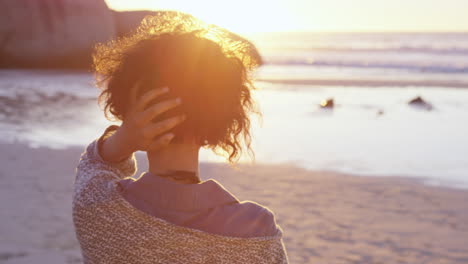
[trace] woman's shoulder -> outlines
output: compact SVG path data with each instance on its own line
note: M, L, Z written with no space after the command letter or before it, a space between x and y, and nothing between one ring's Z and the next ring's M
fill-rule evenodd
M277 236L281 229L276 223L275 214L267 207L252 201L244 201L223 206L222 210L226 218L225 223L234 230L236 230L237 236L246 237L262 237Z
M221 233L228 236L245 237L259 237L282 236L282 231L278 224L277 226L275 215L271 209L259 203L249 200L240 201L240 200L220 183L213 179L206 181L212 186L214 191L206 195L213 197L213 193L217 193L220 201L224 201L219 203L206 215L207 222L212 222L214 221L219 224L211 225L210 223L210 229L215 229L215 233ZM216 230L218 228L221 230Z
M247 200L248 201L243 201L238 203L237 208L241 211L242 211L248 215L255 217L262 220L263 221L274 221L275 216L272 210L265 206L256 202Z

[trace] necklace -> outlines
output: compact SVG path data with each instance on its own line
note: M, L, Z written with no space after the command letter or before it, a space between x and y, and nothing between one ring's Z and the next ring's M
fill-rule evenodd
M174 180L177 182L191 184L196 184L201 182L200 178L198 177L196 172L179 170L174 170L176 171L170 171L162 173L158 173L155 175L165 178L169 178Z

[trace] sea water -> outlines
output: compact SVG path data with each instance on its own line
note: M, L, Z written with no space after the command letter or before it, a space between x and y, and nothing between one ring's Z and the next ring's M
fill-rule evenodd
M255 75L258 90L253 93L263 114L263 123L254 117L252 131L256 161L263 163L289 163L315 170L337 171L365 175L406 176L419 177L429 183L468 188L468 34L456 33L336 33L332 34L304 33L271 33L247 37L256 43L265 63ZM93 74L86 72L30 70L0 70L0 136L4 142L23 142L31 145L58 148L70 146L84 146L100 135L109 122L105 120L96 100L99 91L94 87ZM408 102L419 95L432 105L432 110L409 106ZM206 150L201 151L201 161L220 162L224 160ZM321 109L318 104L331 97L334 101L334 109ZM248 157L243 157L243 162L249 161Z

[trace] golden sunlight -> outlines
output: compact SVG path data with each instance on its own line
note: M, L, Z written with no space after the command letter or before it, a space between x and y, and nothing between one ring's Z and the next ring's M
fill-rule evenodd
M468 31L468 17L465 12L468 8L468 0L448 0L444 1L434 0L395 0L391 1L381 0L363 0L359 1L343 0L243 0L230 1L214 0L199 0L195 1L181 0L162 1L158 0L106 0L109 7L116 10L176 10L189 13L209 23L218 25L238 33L303 31L314 32L343 32L370 31L377 32L388 31L409 32L432 31Z
M143 9L150 10L176 10L189 13L211 24L215 24L237 33L268 32L288 31L298 26L298 22L288 10L287 2L278 0L258 0L254 1L248 0L226 1L199 0L197 1L165 1L143 0L130 1L122 0L107 0L108 6L116 10L139 10Z

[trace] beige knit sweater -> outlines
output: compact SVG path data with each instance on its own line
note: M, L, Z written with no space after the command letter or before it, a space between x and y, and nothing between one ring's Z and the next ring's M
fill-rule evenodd
M287 257L280 228L275 236L245 238L224 236L213 234L190 228L178 226L140 211L127 202L121 194L117 182L122 179L134 175L136 171L136 163L133 155L126 160L119 163L111 164L103 161L99 156L97 146L97 141L93 141L82 155L77 169L73 199L73 218L76 234L81 247L84 263L110 263L114 264L125 263L260 263L288 263Z

